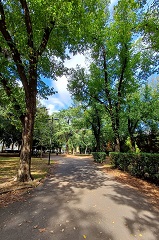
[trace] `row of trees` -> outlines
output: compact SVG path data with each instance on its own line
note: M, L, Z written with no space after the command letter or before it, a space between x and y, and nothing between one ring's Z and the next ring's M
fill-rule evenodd
M141 100L143 85L150 75L158 72L158 28L159 24L158 15L158 1L154 0L149 9L147 6L147 1L123 0L118 1L113 13L109 14L109 1L105 0L77 1L23 0L5 1L0 1L0 25L1 33L0 37L1 45L0 52L1 58L0 90L2 93L2 102L9 103L6 108L11 119L19 119L21 124L18 123L22 132L22 142L20 160L20 167L18 172L17 179L21 181L28 181L31 177L30 170L33 135L38 130L34 129L36 113L36 102L37 96L45 97L50 94L54 94L54 89L49 89L41 79L42 77L49 77L54 79L58 76L68 73L63 63L65 59L69 58L69 52L77 53L89 50L91 57L90 71L83 69L72 70L68 87L74 98L84 107L83 114L85 113L91 126L82 128L93 131L93 137L96 143L96 149L100 151L102 144L101 137L103 130L102 126L108 122L109 128L105 129L111 131L115 150L121 150L122 133L122 129L127 129L131 142L132 147L134 147L134 141L133 137L137 126L143 114L137 118L135 112L137 107L136 100ZM158 90L156 90L154 103L153 110L158 97ZM67 143L69 138L73 137L72 133L65 136ZM18 124L14 124L18 129Z
M75 100L79 101L88 108L91 108L98 112L98 108L103 109L105 115L110 123L113 134L114 151L119 151L123 150L123 145L129 137L131 150L135 151L135 137L137 129L141 128L145 128L145 133L152 135L154 139L158 133L159 116L158 109L159 97L158 81L152 88L150 87L152 74L158 74L159 70L159 50L155 40L158 35L159 21L157 15L159 13L156 0L146 12L146 14L141 1L121 1L115 6L113 16L108 16L104 25L100 32L97 32L94 42L90 51L90 70L79 67L73 71L68 84L68 88ZM97 151L101 150L100 144L98 144ZM140 140L138 140L139 145L140 144ZM98 125L100 131L100 125Z
M73 107L55 113L51 116L48 114L47 109L39 104L36 115L35 122L32 151L36 149L44 151L45 150L58 150L59 152L74 153L89 153L93 151L115 151L114 133L112 127L111 120L109 114L105 112L105 107L98 103L94 103L94 105L87 107L76 102ZM158 112L158 92L151 87L146 85L142 90L133 96L135 103L132 108L131 116L135 125L132 125L133 131L130 131L129 126L129 120L127 112L123 112L120 118L122 120L122 124L120 128L120 150L123 152L131 151L154 152L158 152L159 148ZM17 120L11 120L11 116L7 117L4 108L0 115L1 121L0 131L1 133L1 140L8 146L15 143L21 146L21 131L20 122Z

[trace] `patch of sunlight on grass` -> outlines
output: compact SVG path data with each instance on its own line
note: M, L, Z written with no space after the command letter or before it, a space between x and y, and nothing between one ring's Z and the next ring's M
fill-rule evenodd
M16 175L17 169L18 171L19 158L15 157L4 157L6 158L0 157L0 183L4 183L5 181L9 181L13 179Z
M19 157L0 157L0 183L9 182L7 181L12 181L13 179L16 175L17 171L19 167ZM31 173L35 179L39 179L44 178L47 174L49 168L48 164L48 160L47 159L33 158L32 157L31 164Z
M32 158L31 171L32 174L35 179L44 178L47 174L49 166L48 165L48 160L44 159L36 158Z

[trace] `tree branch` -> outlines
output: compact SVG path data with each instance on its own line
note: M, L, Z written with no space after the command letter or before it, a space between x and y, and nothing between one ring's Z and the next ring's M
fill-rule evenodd
M0 11L1 15L0 26L1 32L9 47L11 51L13 59L17 68L17 70L21 79L22 82L25 90L27 89L27 78L25 74L25 70L22 62L20 56L20 54L17 48L16 49L16 45L13 41L12 38L7 29L6 21L5 19L5 15L3 7L2 2L0 2Z
M50 22L51 26L50 27L46 27L44 30L43 38L39 48L37 51L37 57L41 56L44 51L46 48L47 42L48 44L49 37L55 25L55 21L52 21Z
M100 99L96 96L95 95L91 95L92 98L96 100L96 101L102 105L104 105L105 108L107 112L111 115L112 114L112 110L109 105L109 107L108 107L105 102Z
M121 95L121 91L122 83L124 78L124 74L127 66L127 56L128 48L126 44L124 44L125 50L124 48L125 53L124 60L123 60L121 72L119 80L118 91L118 96L120 99Z
M104 75L105 87L105 91L108 101L110 109L112 109L112 104L110 94L108 83L108 74L107 70L106 57L106 51L103 45L102 49L103 57L103 63Z
M29 47L33 49L34 48L33 41L33 35L32 24L31 20L28 6L26 0L20 0L20 2L24 11L25 21L26 28L28 37L28 43Z

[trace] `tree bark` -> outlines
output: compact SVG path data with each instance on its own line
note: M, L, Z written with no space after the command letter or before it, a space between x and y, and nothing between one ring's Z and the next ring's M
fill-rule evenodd
M17 180L21 182L25 182L33 179L31 175L31 160L32 138L32 132L31 134L33 127L33 119L30 118L28 121L28 116L26 116L24 122L24 124L22 134L22 145L20 155L20 164L17 175Z
M116 136L114 141L115 145L114 149L116 153L117 152L120 152L121 148L120 144L121 146L119 137Z
M131 120L128 116L128 130L130 138L131 147L131 151L135 152L135 142L134 133L138 123L138 120L135 121Z
M66 154L69 154L69 149L68 140L69 140L67 136L66 137Z
M87 151L88 147L86 146L85 150L85 154L87 154Z
M96 142L96 152L100 152L101 151L101 147L100 138L101 130L99 124L98 126L93 123L92 124L92 128Z
M33 137L34 123L36 108L36 91L34 92L30 92L29 97L30 98L26 99L26 112L25 116L21 117L22 127L22 143L20 155L20 165L18 170L17 179L15 179L21 182L25 182L28 181L33 180L33 177L31 175L31 157L32 147Z

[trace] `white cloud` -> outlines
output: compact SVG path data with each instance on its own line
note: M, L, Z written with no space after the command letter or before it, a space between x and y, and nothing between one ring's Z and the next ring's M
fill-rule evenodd
M111 0L110 3L111 5L115 5L118 1L119 0Z
M68 82L66 76L62 76L57 79L57 81L53 81L52 79L52 83L51 86L54 87L55 91L58 91L58 93L52 96L48 97L48 100L42 100L41 103L48 109L49 113L50 114L54 112L58 111L62 109L68 108L71 104L72 102L70 94L67 90L67 86ZM77 64L81 66L82 67L86 67L85 55L78 54L76 55L71 57L71 59L65 61L65 66L68 68L76 68L76 66Z
M86 54L85 56L81 54L76 54L78 55L72 56L70 60L66 60L65 62L65 66L69 68L75 68L77 64L81 66L82 67L86 67L86 58L85 60Z
M48 109L49 114L53 114L51 113L56 112L61 109L65 107L65 105L61 102L62 101L57 98L59 97L51 96L47 98L49 99L47 100L43 99L42 101L41 99L41 103Z

